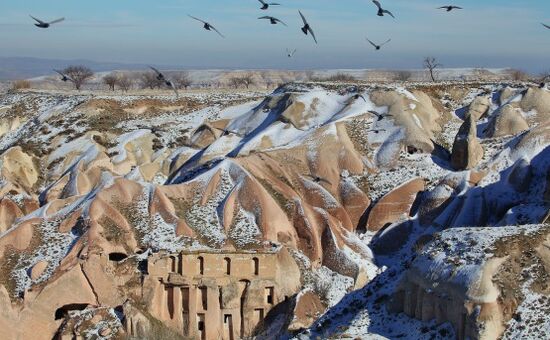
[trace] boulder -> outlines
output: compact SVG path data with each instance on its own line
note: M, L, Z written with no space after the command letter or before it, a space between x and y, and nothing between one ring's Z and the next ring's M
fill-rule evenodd
M467 112L466 116L472 116L474 119L476 121L483 117L489 110L490 106L490 98L487 96L477 96L472 102L469 106L468 112Z
M506 105L501 108L500 114L493 117L488 127L487 136L492 138L506 136L511 135L515 135L521 132L529 129L529 125L523 116L520 110L510 105Z
M294 310L294 317L291 323L288 328L291 331L296 331L304 329L310 327L313 323L325 310L326 306L322 302L318 295L311 290L307 290L307 291L299 293L296 298L296 302Z
M367 221L367 230L377 231L383 228L385 225L390 224L409 216L409 213L418 193L425 189L425 181L421 178L416 178L396 188L381 198L371 209Z
M451 165L457 170L465 170L474 168L482 159L484 154L483 148L477 138L477 131L474 115L467 115L455 138L453 145L451 157Z

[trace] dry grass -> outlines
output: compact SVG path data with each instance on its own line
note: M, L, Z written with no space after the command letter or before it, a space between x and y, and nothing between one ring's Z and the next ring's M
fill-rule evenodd
M17 91L31 88L31 82L27 80L15 80L11 85L11 89L15 91Z

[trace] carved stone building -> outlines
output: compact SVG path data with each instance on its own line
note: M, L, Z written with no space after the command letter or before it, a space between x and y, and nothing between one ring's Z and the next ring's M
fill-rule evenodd
M182 252L178 254L159 253L148 258L148 274L144 282L144 298L150 313L166 325L184 336L200 339L236 339L251 335L273 307L298 291L300 286L300 273L297 265L285 248L275 251L249 252ZM128 331L132 334L133 321L129 320Z

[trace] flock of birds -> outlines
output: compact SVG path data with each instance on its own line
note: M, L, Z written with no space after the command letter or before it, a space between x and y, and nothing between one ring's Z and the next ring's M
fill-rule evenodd
M306 35L311 35L316 44L317 43L317 39L311 26L301 11L298 12L303 22L303 27L301 27L301 31ZM208 31L213 31L223 38L226 38L219 30L210 23L204 20L191 15L187 15L191 18L201 23L202 23L204 29ZM387 14L393 18L395 18L394 14L390 11L382 7L381 3L377 0L372 0L372 2L377 8L377 15L382 17ZM50 22L46 22L31 16L37 23L34 25L40 28L48 28L53 24L61 22L65 20L65 18L61 18ZM289 26L285 22L280 19L269 15L258 17L258 19L264 20L268 20L272 25L281 24L285 26ZM279 6L282 4L276 3L270 3L263 0L258 0L261 5L260 9L266 11L272 6ZM447 5L436 8L450 12L454 10L461 10L464 8L454 5ZM391 38L381 44L374 43L367 38L367 40L376 50L380 50L382 46L390 42ZM294 49L291 53L287 48L287 55L289 58L293 56L296 51ZM550 29L550 25L540 23L546 28Z
M302 12L298 11L303 23L301 30L306 36L310 34L316 44L318 43L317 38L311 26ZM177 97L178 93L177 90L173 82L167 78L157 69L153 67L149 67L157 74L157 79L162 82L167 86L173 89ZM225 36L215 27L210 23L204 20L194 16L188 15L191 18L201 23L205 30L216 32L220 37L225 38ZM66 18L62 18L48 22L36 18L31 15L31 18L36 21L35 26L45 29L50 27L52 25L64 21ZM372 2L377 8L377 15L381 17L388 15L395 19L394 13L382 7L381 3L377 0L372 0ZM287 24L278 18L268 15L257 18L261 20L268 20L272 25L281 24L285 26L289 26ZM258 0L261 5L260 9L266 11L272 6L282 6L278 3L272 3L262 0ZM461 10L464 8L454 5L447 5L436 8L449 12L456 10ZM367 38L365 39L378 51L385 45L391 41L391 38L382 43L378 44ZM291 59L297 51L296 49L288 49L287 47L286 54ZM54 70L62 76L62 82L71 81L71 79L60 71ZM541 23L545 28L550 29L550 25Z

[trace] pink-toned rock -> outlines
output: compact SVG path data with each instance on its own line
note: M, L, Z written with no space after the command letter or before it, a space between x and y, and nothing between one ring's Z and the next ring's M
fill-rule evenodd
M48 261L45 261L44 260L37 262L32 268L30 274L30 276L32 280L36 280L41 276L48 265Z
M408 216L413 203L418 193L425 189L425 181L421 178L415 178L388 193L379 200L370 211L367 222L367 230L377 231L383 228L386 224L393 223Z

